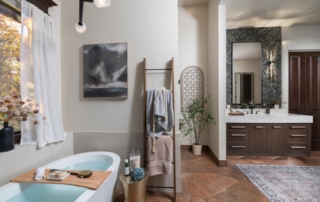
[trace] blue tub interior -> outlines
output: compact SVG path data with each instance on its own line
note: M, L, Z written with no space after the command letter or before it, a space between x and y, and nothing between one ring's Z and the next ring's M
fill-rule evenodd
M74 201L87 189L85 188L68 185L44 184L38 184L36 183L31 186L23 190L23 191L9 199L8 202L69 202ZM110 167L111 163L110 162L96 161L86 161L88 162L78 163L61 169L70 170L106 170Z

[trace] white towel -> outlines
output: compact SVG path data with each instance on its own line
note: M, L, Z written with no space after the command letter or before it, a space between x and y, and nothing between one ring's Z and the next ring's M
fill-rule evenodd
M44 178L45 168L43 167L41 167L37 169L36 172L35 180L40 180Z

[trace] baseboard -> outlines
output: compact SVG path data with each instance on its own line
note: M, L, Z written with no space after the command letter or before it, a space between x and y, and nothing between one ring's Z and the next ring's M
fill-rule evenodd
M210 155L215 163L218 167L227 167L227 160L219 160L210 148L208 146L208 148Z
M181 150L187 150L192 151L192 145L180 145ZM203 145L202 148L202 152L208 152L209 150L209 149L208 145Z

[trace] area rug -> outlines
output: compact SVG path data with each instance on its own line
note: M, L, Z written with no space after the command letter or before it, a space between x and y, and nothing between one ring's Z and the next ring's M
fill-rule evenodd
M285 166L265 165L237 164L238 168L260 189L270 201L275 202L316 202L320 201L320 166Z

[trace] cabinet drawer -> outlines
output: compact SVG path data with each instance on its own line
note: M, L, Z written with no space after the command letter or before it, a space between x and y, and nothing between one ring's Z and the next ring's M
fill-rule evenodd
M295 156L293 155L300 156L306 156L310 155L310 153L309 144L299 143L294 143L290 144L286 144L285 147L285 154L287 155L289 154Z
M310 126L310 124L300 124L296 123L294 124L285 124L285 129L288 130L293 130L291 131L298 130L308 130Z
M309 141L309 132L305 130L287 130L285 133L285 142L288 143L308 143Z
M228 141L227 146L227 154L230 155L230 154L237 155L242 155L249 154L249 143L229 143Z
M228 123L227 126L227 131L232 130L249 130L249 128L250 124L234 123Z
M245 142L249 141L249 133L250 135L249 131L244 131L242 130L238 131L234 130L230 131L231 130L227 131L227 141L230 141L235 142L233 141L241 142Z

